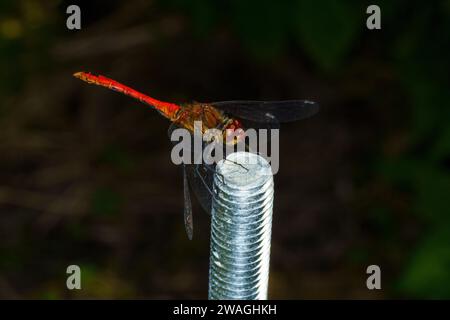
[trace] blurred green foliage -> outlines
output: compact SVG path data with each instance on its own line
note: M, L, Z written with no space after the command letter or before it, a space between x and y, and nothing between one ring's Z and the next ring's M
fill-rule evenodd
M134 165L133 160L129 152L119 145L107 145L103 151L100 155L99 160L100 163L112 165L113 166L124 171L129 171Z
M426 230L416 249L410 253L411 258L399 282L399 290L408 296L440 298L450 297L450 123L450 1L438 1L430 3L415 1L378 1L382 14L382 35L375 38L381 48L377 54L384 56L392 69L398 73L399 81L408 98L403 104L413 106L403 117L404 123L400 123L398 127L408 131L408 147L394 156L381 154L374 167L394 186L407 185L411 192L413 213L426 224ZM251 54L261 57L274 57L286 48L293 38L320 70L330 72L351 64L352 52L364 38L374 37L365 28L365 15L361 14L369 4L349 0L345 1L322 0L313 2L305 0L276 1L190 1L170 0L172 4L188 12L193 24L204 32L207 27L213 28L224 21L229 21L231 27Z
M238 0L226 1L219 1L197 0L193 1L175 0L166 1L174 7L187 12L198 35L202 36L210 34L211 29L219 26L224 23L228 23L245 48L256 58L268 60L277 56L287 49L293 40L301 46L313 61L326 70L338 67L355 42L365 23L364 17L360 13L365 11L363 4L353 1L341 1L323 0L319 2L314 2L298 0L276 1L265 0L255 1L242 1Z
M57 20L58 13L55 9L58 1L49 1L45 3L34 0L24 1L2 0L0 5L0 94L10 94L21 89L27 76L48 70L51 66L48 48L57 38L58 33L55 33L55 24Z
M450 174L449 170L450 152L450 79L448 75L450 65L450 1L438 1L426 4L418 1L378 1L382 10L382 35L375 38L381 48L378 54L384 56L398 74L400 84L409 98L404 103L412 106L411 113L402 115L405 123L398 125L408 131L408 147L394 157L382 154L375 166L392 185L407 184L411 189L413 212L423 221L427 228L422 239L417 245L417 250L411 252L411 259L399 281L399 291L408 296L437 298L450 297L450 196ZM322 72L333 72L351 64L352 52L364 38L374 37L365 28L365 9L369 3L325 0L312 2L307 0L273 1L193 1L171 0L172 4L188 13L196 30L202 30L200 36L208 34L207 29L216 27L225 21L230 23L232 29L252 55L265 59L279 55L288 45L293 38Z
M412 12L412 16L407 18L408 29L398 35L393 45L394 67L398 69L404 87L409 96L408 103L412 106L409 125L409 144L406 150L395 157L387 157L380 160L380 169L393 184L406 184L411 187L413 211L427 225L425 233L416 251L412 255L410 263L400 281L400 289L416 297L450 298L450 280L448 271L450 267L450 173L449 169L450 151L450 96L448 70L450 70L450 36L450 20L449 1L441 1Z
M321 67L326 70L332 69L338 67L355 43L363 28L361 28L365 22L364 15L360 14L362 8L353 4L348 1L343 1L337 2L332 0L320 1L322 2L302 1L298 1L296 6L294 6L292 11L294 14L293 19L294 29L300 44L311 58Z
M442 226L435 226L423 240L419 243L412 256L409 264L400 280L399 287L402 291L406 292L410 295L423 298L430 298L439 299L448 298L450 294L450 290L449 286L450 280L450 274L448 271L450 268L450 256L449 252L450 234L448 227L448 222L444 222Z
M357 58L362 42L377 43L374 47L398 79L400 94L406 97L404 104L412 108L398 107L403 113L397 128L406 131L407 146L394 154L383 153L380 147L378 159L374 164L374 172L381 174L394 190L405 188L411 199L411 211L425 226L421 239L409 253L410 257L398 281L398 290L405 296L436 298L450 298L450 124L450 1L421 2L417 1L377 1L382 10L382 31L368 31L365 27L365 9L369 3L348 0L342 1L324 0L312 2L305 0L272 1L268 0L250 1L168 0L159 2L160 7L181 12L187 16L197 37L210 37L217 29L225 27L232 32L252 57L266 61L278 57L294 46L313 62L317 72L325 79L330 74L337 76ZM3 0L0 4L0 97L7 97L19 91L28 77L52 67L47 48L59 37L60 28L53 27L59 20L56 8L57 1L50 1L46 4L36 0L23 1ZM100 215L114 215L120 211L121 197L107 186L93 191L91 205L92 213ZM122 149L113 146L106 148L100 160L124 168L130 167L130 159ZM378 208L380 227L393 229L389 217L389 208ZM2 253L0 265L14 263ZM356 259L365 259L366 253L358 252ZM51 291L47 298L56 297ZM393 115L400 111L392 109Z
M92 210L93 214L97 215L101 215L108 216L117 215L120 211L121 199L120 195L115 192L109 188L105 187L101 187L94 191L92 198Z

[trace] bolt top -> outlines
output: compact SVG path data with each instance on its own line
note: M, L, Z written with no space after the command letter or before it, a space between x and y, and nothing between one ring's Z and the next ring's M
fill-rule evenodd
M262 156L252 153L239 151L228 155L225 160L219 161L216 168L216 173L219 177L219 181L225 179L226 185L230 188L234 188L243 190L247 190L264 185L269 179L272 179L272 172L270 164Z

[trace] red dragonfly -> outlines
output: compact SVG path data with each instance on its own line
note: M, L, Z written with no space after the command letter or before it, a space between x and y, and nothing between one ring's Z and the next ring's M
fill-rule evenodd
M86 72L76 72L74 76L88 83L102 86L134 98L158 111L163 116L172 122L171 131L175 127L184 128L194 133L194 121L202 121L202 132L211 129L219 129L223 134L224 141L229 141L227 135L238 129L247 129L251 127L268 128L276 127L281 122L289 122L304 119L312 116L318 112L319 107L317 103L307 100L263 101L229 101L206 103L193 103L177 104L160 101L116 81L101 75L96 75ZM209 212L211 205L212 176L213 168L209 168L205 165L183 165L184 200L184 221L188 238L192 239L193 231L192 208L190 197L188 180L204 209ZM239 136L233 138L233 142L238 142Z

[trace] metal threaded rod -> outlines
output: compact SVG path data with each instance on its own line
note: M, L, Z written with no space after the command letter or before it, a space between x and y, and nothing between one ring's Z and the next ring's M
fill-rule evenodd
M235 152L217 164L214 180L214 195L212 209L209 284L209 299L223 300L228 299L258 300L267 299L270 255L272 216L274 189L273 178L270 165L262 156L245 152Z

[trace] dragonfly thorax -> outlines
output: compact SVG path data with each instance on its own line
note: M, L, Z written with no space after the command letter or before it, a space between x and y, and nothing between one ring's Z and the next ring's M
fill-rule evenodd
M232 144L236 143L239 139L239 132L236 136L236 140L232 138L227 140L235 130L243 128L242 127L239 121L228 117L224 112L208 104L196 103L183 105L178 114L178 118L173 121L179 126L185 128L194 133L194 128L195 122L201 121L201 133L207 138L204 140L211 141L215 139L214 134L211 134L211 129L219 130L219 132L224 140L224 142L231 141ZM208 132L211 135L208 139Z

